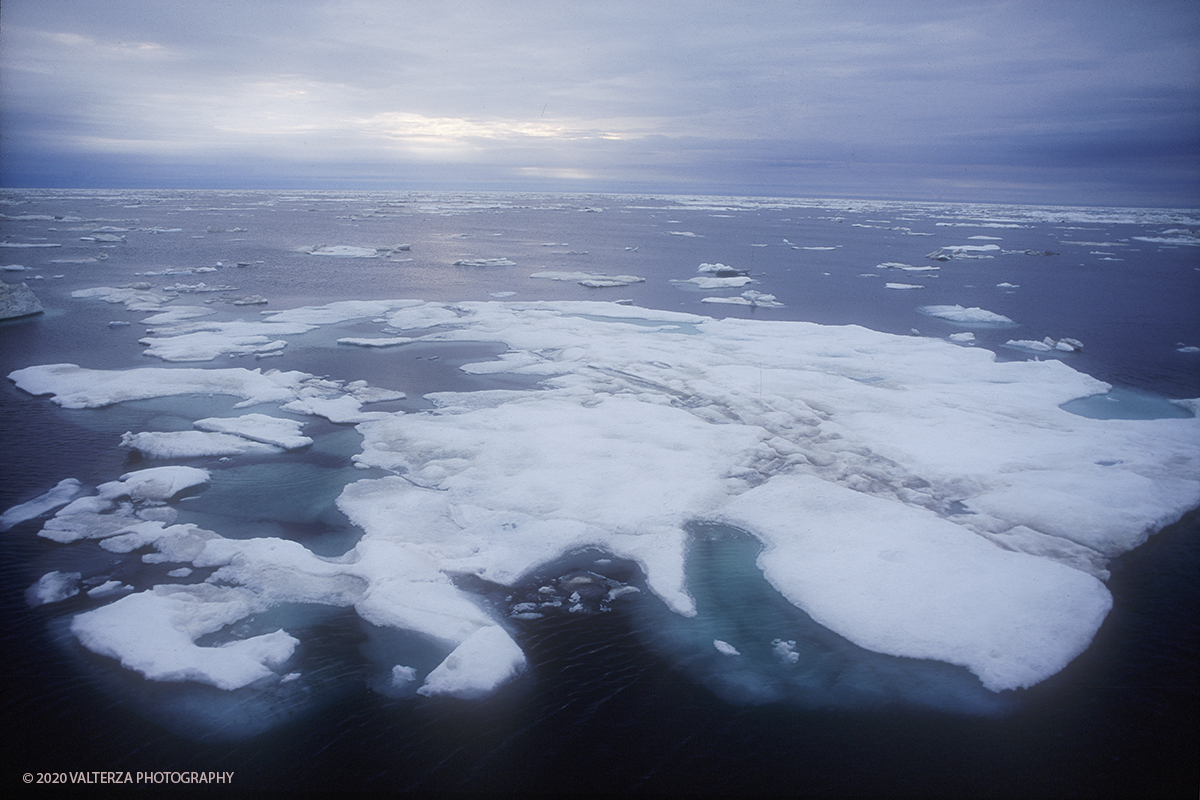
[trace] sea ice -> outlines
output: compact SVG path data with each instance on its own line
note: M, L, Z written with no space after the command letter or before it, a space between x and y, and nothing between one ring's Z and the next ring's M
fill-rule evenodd
M1086 647L1112 604L1110 594L1099 580L1067 566L1035 556L1003 550L977 536L964 536L961 527L927 510L857 492L811 476L780 476L730 502L718 516L723 522L752 531L766 546L758 560L767 579L785 596L821 624L874 651L915 658L931 658L967 666L992 691L1030 686L1057 672Z
M363 258L374 258L381 254L379 249L367 247L344 245L318 245L306 251L311 255L340 257Z
M453 262L453 266L486 267L511 266L516 266L516 263L507 258L500 257L496 258L488 258L460 259Z
M239 355L263 353L279 350L287 344L286 340L269 338L273 336L302 333L311 328L304 325L236 320L225 322L197 322L185 323L165 329L156 328L150 331L151 335L138 341L147 346L145 354L167 361L208 361L223 355Z
M991 252L1000 250L999 245L959 245L943 247L930 253L925 257L936 260L945 261L955 258L992 258Z
M337 340L338 344L363 347L390 347L410 343L416 340L410 337L377 337L373 338L359 337L344 337Z
M754 281L749 276L738 276L721 278L700 276L685 280L673 280L672 283L683 286L689 286L702 290L716 290L741 287Z
M436 668L427 676L418 693L428 696L447 696L470 700L490 695L498 686L511 680L522 672L527 664L524 653L501 627L493 625L481 628L470 636Z
M415 632L444 648L444 664L425 676L422 694L478 697L519 672L524 657L489 609L455 581L465 577L511 586L548 561L588 547L640 564L648 589L680 615L697 613L684 576L689 521L714 520L740 527L766 545L759 563L770 583L828 627L874 651L964 665L992 690L1028 686L1053 674L1088 645L1108 607L1104 563L1200 503L1200 422L1197 418L1101 420L1071 414L1059 405L1110 389L1058 360L998 362L990 351L933 339L798 322L719 319L598 302L459 303L373 302L276 312L267 319L314 327L372 314L397 329L437 328L420 339L430 342L498 342L509 348L501 357L463 366L471 374L511 373L540 380L537 388L433 393L429 412L362 412L372 387L319 379L305 373L231 369L141 369L107 372L63 364L20 369L9 376L21 389L76 409L142 398L219 393L357 424L363 447L353 463L391 474L363 478L344 487L336 504L364 533L339 559L320 558L296 542L277 538L233 539L144 514L209 475L183 466L133 472L60 509L41 535L62 542L96 538L104 548L195 568L217 567L211 581L134 593L75 618L79 641L157 680L198 680L229 689L280 674L297 639L281 631L217 646L196 646L197 639L281 602L350 606L371 625ZM273 444L296 443L297 424L246 417L203 425L243 438L256 431ZM1009 320L981 309L934 307L969 322Z
M240 688L264 678L278 677L273 668L288 660L299 641L281 630L216 646L197 646L195 640L241 619L263 604L247 589L201 584L193 586L162 585L151 591L135 593L76 617L70 628L83 645L94 652L118 659L125 667L156 681L199 681L227 690Z
M591 288L598 288L627 286L634 283L645 282L644 278L628 275L608 276L602 273L550 271L542 271L529 275L533 278L576 282Z
M1078 339L1066 338L1055 340L1050 337L1046 337L1042 340L1009 340L1005 343L1006 347L1040 353L1051 352L1077 352L1082 351L1083 345Z
M957 323L968 324L1001 325L1010 325L1014 322L1008 317L976 307L965 308L960 305L930 305L919 308L922 313Z
M405 686L415 681L417 676L416 670L411 667L400 665L395 665L392 671L392 685L398 687Z
M715 639L712 644L716 650L726 656L736 656L741 654L736 647L720 639Z
M163 502L170 499L184 491L208 482L210 475L208 470L183 466L166 466L139 470L121 475L117 481L106 483L98 487L99 497L106 499L128 497L134 500Z
M271 416L258 413L253 413L231 418L222 417L201 419L194 422L194 427L200 431L209 431L230 434L249 440L262 443L289 450L305 447L312 443L312 439L299 433L305 423L300 421Z
M54 395L53 402L65 408L95 408L125 401L190 394L228 394L243 398L242 405L291 400L312 377L304 373L238 369L177 369L157 368L122 371L89 370L70 363L30 367L12 372L8 377L21 389L35 395Z
M702 298L701 302L708 303L740 305L755 307L780 307L784 305L778 302L774 295L751 290L747 290L737 297L725 297L713 296Z
M73 291L72 298L98 298L113 304L124 304L129 311L161 311L164 305L177 299L177 295L164 293L147 283L124 287L98 287Z
M148 325L172 326L188 320L209 316L217 313L211 308L200 306L179 306L166 309L143 319L142 323Z
M25 283L11 284L0 282L0 320L16 318L38 314L43 312L43 307L38 299Z
M237 436L219 433L197 431L186 431L125 433L121 440L121 447L136 450L149 458L168 459L251 454L267 454L281 452L278 448L256 442Z
M20 523L40 516L67 504L80 495L83 490L80 481L68 477L59 482L54 488L31 500L8 509L0 516L0 531L5 531Z
M77 572L69 573L54 571L44 575L32 586L27 589L25 595L27 601L30 606L39 606L59 602L74 596L78 594L81 574Z

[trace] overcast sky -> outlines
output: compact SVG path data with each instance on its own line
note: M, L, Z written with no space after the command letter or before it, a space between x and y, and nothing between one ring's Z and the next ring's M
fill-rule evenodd
M505 189L865 197L1157 206L1200 206L1200 4L1194 0L884 0L667 2L663 0L576 2L405 0L2 0L0 19L0 181L5 186L288 188Z

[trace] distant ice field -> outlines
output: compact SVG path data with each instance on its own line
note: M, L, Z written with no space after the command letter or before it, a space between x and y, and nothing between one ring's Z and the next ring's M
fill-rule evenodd
M549 620L627 614L654 650L725 702L829 708L895 704L992 715L1085 653L1112 608L1109 563L1200 506L1200 212L745 198L444 194L4 191L0 196L7 282L26 282L47 311L0 325L8 454L0 504L22 602L46 618L59 641L109 685L148 680L168 705L219 704L170 723L200 738L215 736L240 703L263 709L243 735L257 734L338 696L348 680L385 702L480 701L534 682L527 632ZM319 669L310 656L334 617L364 637L340 656L354 671ZM159 720L128 691L120 701Z

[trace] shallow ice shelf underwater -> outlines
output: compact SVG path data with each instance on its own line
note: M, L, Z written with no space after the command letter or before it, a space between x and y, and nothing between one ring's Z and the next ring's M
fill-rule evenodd
M462 367L470 376L521 375L541 381L536 388L431 393L432 410L415 413L370 410L398 394L300 373L229 368L97 371L64 364L32 367L10 374L20 388L71 409L217 394L239 401L222 413L195 419L191 430L130 431L124 443L151 459L189 462L139 469L91 490L66 480L41 498L5 512L6 526L54 512L40 535L66 545L98 547L144 566L121 577L54 571L30 592L37 603L71 599L71 634L88 649L186 697L220 694L292 710L336 691L340 673L310 660L322 636L350 619L365 639L371 686L383 695L481 699L522 674L527 664L518 642L531 614L627 612L643 620L649 643L720 695L736 702L789 700L815 706L907 702L974 711L1001 708L1012 693L1055 674L1087 647L1111 605L1104 564L1200 503L1200 431L1189 400L1175 419L1090 419L1059 407L1111 388L1058 362L996 362L990 353L933 340L797 322L722 320L601 303L424 303L408 300L347 303L272 313L281 337L368 317L427 342L495 341L509 348L498 357ZM607 586L603 608L525 584L543 564L593 550L640 567L640 579ZM323 481L307 519L288 518L286 504L262 503L251 526L222 517L218 506L251 508L274 479ZM347 551L287 537L339 528L329 499L362 534ZM468 585L547 591L518 609ZM353 446L337 426L357 426Z

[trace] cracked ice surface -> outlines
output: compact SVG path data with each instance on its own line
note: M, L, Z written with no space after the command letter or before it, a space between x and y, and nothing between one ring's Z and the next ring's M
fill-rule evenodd
M273 316L303 329L368 315L396 330L436 324L419 342L496 341L510 348L498 360L463 366L470 374L517 373L542 379L539 389L431 393L434 409L417 413L360 411L362 387L295 373L234 369L143 369L107 373L66 365L27 368L9 375L22 389L74 408L173 394L223 393L356 424L364 442L355 463L393 473L348 484L337 504L364 533L353 549L338 558L319 557L295 542L267 538L235 540L189 526L142 519L146 509L79 498L46 528L80 530L118 552L151 546L162 560L220 569L205 583L131 594L76 618L73 629L84 644L158 680L195 680L232 688L285 672L291 634L266 634L234 647L197 647L198 637L276 603L313 602L351 607L373 625L416 631L443 644L447 661L425 676L424 693L476 697L519 673L524 658L496 619L453 580L464 575L510 585L543 563L589 546L641 563L649 587L676 613L695 614L685 577L686 522L709 519L741 527L765 544L758 565L778 591L823 624L869 650L963 665L994 691L1029 686L1054 674L1088 645L1112 602L1104 584L1106 559L1132 548L1200 502L1200 422L1196 419L1098 420L1072 415L1059 405L1110 388L1058 361L996 362L992 353L936 340L800 322L724 320L596 302L426 304L400 301L297 309ZM145 644L156 639L181 643L169 658Z

